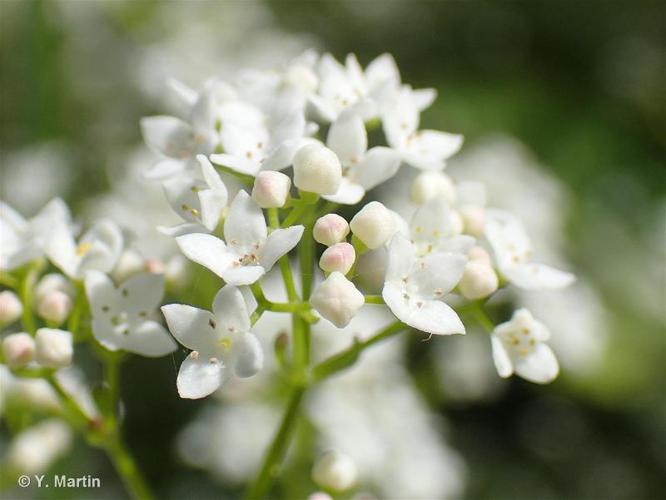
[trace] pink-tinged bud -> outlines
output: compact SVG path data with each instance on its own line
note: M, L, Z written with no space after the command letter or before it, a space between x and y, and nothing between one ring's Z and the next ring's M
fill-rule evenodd
M482 247L477 245L471 248L468 253L468 257L470 261L473 260L485 262L489 265L491 264L490 256L486 250Z
M32 337L26 333L14 333L5 337L2 342L2 348L6 364L12 368L16 368L24 366L33 360L35 348L35 343Z
M381 203L376 201L372 201L364 206L354 217L351 221L350 226L354 235L370 249L375 249L383 245L392 237L396 230L396 226L393 213Z
M71 297L62 291L57 290L53 290L42 297L37 304L37 315L49 323L56 325L62 324L69 315L73 306Z
M465 270L458 286L462 295L467 299L474 300L484 298L495 292L498 287L498 276L490 265L482 260L470 260L466 265Z
M336 193L342 180L342 169L341 164L336 154L328 148L320 144L309 144L300 148L293 159L294 185L301 190L319 194L331 195Z
M350 231L349 225L345 219L339 215L334 213L331 213L319 218L316 222L313 229L313 236L316 241L327 246L331 246L344 240Z
M35 304L37 304L47 295L53 291L60 291L72 297L75 295L75 289L71 282L64 276L58 273L50 273L43 276L36 285L34 293L35 300Z
M464 233L477 237L480 237L483 233L485 221L485 210L483 207L475 206L467 206L461 208L459 212L462 218L463 224L463 229Z
M36 359L39 364L47 368L61 368L70 365L73 357L73 349L72 336L70 332L62 330L46 328L41 328L37 330L35 338L36 344Z
M277 171L262 171L257 175L252 192L252 197L257 204L262 208L279 208L284 206L290 193L291 183L291 179L286 175Z
M335 451L327 451L318 458L315 463L312 470L312 480L321 487L331 491L341 492L350 489L356 482L358 474L356 464L352 458L345 454Z
M9 290L0 292L0 327L2 327L10 324L17 320L21 315L23 311L23 307L17 295Z
M346 242L342 242L331 246L323 252L319 262L319 265L322 270L326 272L334 272L336 271L345 274L350 270L355 260L355 251L352 245Z
M452 181L445 173L436 172L424 172L417 176L412 183L410 191L410 196L412 201L417 204L422 204L430 200L437 198L442 198L450 204L454 204L456 197L456 190Z
M332 323L339 328L345 327L364 304L365 300L363 295L356 288L352 282L347 279L344 275L338 272L333 272L316 288L311 297L310 302L320 315Z

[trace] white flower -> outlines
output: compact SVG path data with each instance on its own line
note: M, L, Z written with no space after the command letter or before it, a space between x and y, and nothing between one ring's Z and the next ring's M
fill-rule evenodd
M204 155L196 155L201 171L201 177L186 173L171 177L163 182L163 186L166 197L175 212L187 222L168 228L160 227L158 228L163 234L174 235L185 234L189 232L209 232L214 230L217 226L228 199L228 190L215 169Z
M274 171L261 171L257 176L255 180L252 192L252 197L261 208L279 208L284 206L290 193L291 183L291 179L286 175L280 172Z
M385 303L399 320L419 330L432 334L443 335L459 333L465 333L465 328L455 311L441 299L456 286L462 275L467 259L463 254L446 252L431 252L421 259L417 259L416 248L403 236L397 233L390 242L385 284L382 293Z
M350 244L346 242L341 242L328 247L322 254L319 263L320 268L326 272L332 272L336 271L345 274L351 269L356 257L354 247Z
M319 284L312 294L310 301L311 305L326 319L339 328L345 327L364 304L365 300L363 295L344 275L339 272L332 272L323 282Z
M530 290L566 287L574 281L575 277L570 273L561 271L547 265L531 262L532 252L530 241L523 226L519 220L510 213L498 210L487 210L484 233L494 252L497 265L502 274L512 283L521 288Z
M0 253L0 269L12 270L28 262L43 256L45 246L54 227L62 225L67 226L71 223L69 209L61 199L57 198L51 201L36 215L32 218L27 220L8 205L0 201Z
M433 199L442 197L450 206L456 201L456 188L449 176L439 171L424 171L417 176L413 181L410 188L410 197L413 202L417 204L422 204Z
M23 311L23 307L21 302L16 294L9 290L0 291L0 328L10 324L20 318Z
M231 204L224 225L225 242L209 234L190 234L177 237L177 242L185 256L209 269L230 284L239 285L247 285L255 282L269 270L279 258L289 252L299 241L303 233L304 227L300 225L282 229L277 229L268 234L265 220L261 210L245 191L240 191Z
M35 343L32 337L26 333L14 333L3 338L2 343L2 347L5 363L11 368L24 366L33 360L35 348Z
M349 225L345 219L339 215L334 213L329 213L317 219L313 228L313 237L317 242L327 246L331 246L344 240L349 233L350 230Z
M149 319L161 301L164 291L164 276L150 273L140 273L133 276L117 288L106 274L96 271L89 271L85 279L85 288L93 321L92 326L93 334L99 343L111 351L123 350L150 357L159 357L174 351L177 345L159 323Z
M408 89L402 89L397 95L392 105L383 114L383 126L388 144L399 152L404 162L414 167L425 170L441 170L445 165L445 161L456 153L462 145L463 139L461 135L453 134L432 130L418 130L420 113L417 100Z
M20 432L11 442L7 450L7 460L9 467L25 474L36 474L45 472L54 461L66 454L70 447L73 439L72 432L69 426L59 419L52 418L44 420L29 428Z
M474 238L466 235L459 235L458 228L456 223L455 212L451 210L443 199L437 198L426 202L419 207L413 215L409 225L411 242L415 245L417 255L420 257L434 251L443 252L466 253L475 243Z
M454 207L460 215L463 223L463 232L476 237L482 236L485 224L486 189L483 183L467 181L459 183L456 187L457 193L456 201Z
M381 203L376 201L372 201L364 206L352 219L350 223L350 227L354 235L370 249L375 249L386 243L396 231L396 226L393 213Z
M551 337L548 329L540 322L536 320L528 310L520 309L515 311L510 321L498 325L492 333L491 338L494 363L500 376L505 378L510 376L514 373L527 380L537 383L549 383L557 377L559 370L558 362L551 348L545 342Z
M70 365L73 357L73 342L71 333L63 330L46 328L41 328L37 330L35 337L35 360L42 366L49 368L61 368Z
M169 329L177 340L192 351L182 364L177 377L178 394L183 398L194 399L203 398L216 390L234 373L240 377L251 377L263 367L263 352L256 336L250 332L251 325L249 316L256 303L247 303L247 299L239 289L231 285L226 285L217 294L213 302L213 313L186 305L172 304L163 306L162 311L166 319Z
M301 190L321 194L335 194L338 190L340 186L342 178L342 169L340 161L334 151L317 143L305 145L298 150L293 159L294 185Z
M77 245L70 229L64 223L56 227L50 235L49 240L46 244L46 252L50 260L68 276L75 279L81 279L88 270L96 270L108 273L114 268L122 252L123 246L123 234L116 224L108 220L101 220L94 224L79 240Z
M315 483L321 487L326 489L340 492L350 489L356 482L358 474L357 468L353 459L349 456L345 454L334 450L330 450L318 457L312 469L312 478Z
M342 165L343 177L339 188L336 193L324 196L327 200L339 203L352 205L358 203L364 196L366 192L391 178L398 170L401 161L400 154L391 148L381 146L377 146L368 150L367 134L363 120L358 114L344 111L330 127L327 138L327 147L336 153Z
M461 294L467 299L474 300L486 297L495 292L498 287L498 277L490 264L480 259L470 259L467 263L462 277L458 285Z

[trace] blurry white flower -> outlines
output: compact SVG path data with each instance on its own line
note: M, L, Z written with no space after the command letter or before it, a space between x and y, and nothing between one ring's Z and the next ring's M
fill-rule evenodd
M289 196L291 185L291 179L286 175L280 172L274 171L261 171L257 176L255 180L252 192L252 197L261 208L279 208L284 206Z
M320 268L326 272L332 272L337 271L344 275L349 271L354 263L356 257L354 247L350 244L346 242L341 242L328 247L322 254L319 263Z
M289 252L299 241L305 228L301 225L273 230L269 235L262 211L245 191L240 191L229 207L224 226L224 234L226 242L207 234L189 234L177 237L177 243L186 257L204 266L222 278L229 284L240 285L247 285L255 282L269 270L279 258Z
M376 201L372 201L364 206L352 219L350 223L350 228L354 235L370 249L375 249L387 243L396 231L396 226L393 213L389 210L381 203Z
M117 288L106 274L96 271L89 271L85 279L85 288L93 320L92 326L93 334L98 342L111 351L123 350L150 357L159 357L175 351L176 344L166 330L158 323L150 319L162 299L164 291L164 276L151 273L141 273L134 275Z
M54 291L62 292L72 297L75 295L75 289L71 282L64 276L58 273L47 273L41 277L34 289L34 295L36 303L43 299L45 296Z
M575 277L571 274L546 265L531 262L532 254L530 241L523 226L517 218L507 212L496 210L487 210L486 215L486 220L484 233L492 247L499 270L509 281L517 286L528 290L566 287L574 281Z
M550 337L550 333L544 325L535 319L527 309L520 309L515 311L510 321L498 325L491 335L493 358L499 375L505 378L510 376L514 373L527 380L538 383L549 383L557 377L559 370L559 366L556 358L549 346L545 343Z
M382 293L385 303L399 320L414 328L428 333L441 335L465 333L465 328L455 311L443 301L444 296L454 288L462 276L467 259L463 254L446 252L433 252L418 260L414 246L402 235L396 234L390 243L385 284Z
M148 268L149 266L148 261L136 250L132 248L126 248L121 254L115 266L110 274L111 278L116 282L122 282L134 275L145 270L154 271Z
M23 474L34 474L45 472L53 461L66 454L72 443L72 432L67 424L58 419L47 419L19 433L11 442L7 451L7 462L11 468Z
M412 201L417 204L422 204L433 199L444 199L450 206L456 201L456 189L450 177L442 172L438 171L426 171L419 174L412 182L410 189L410 196Z
M293 158L294 185L301 190L326 195L332 195L336 193L340 186L342 178L342 169L340 161L334 151L320 144L313 143L304 146L299 149Z
M357 289L352 282L339 272L332 272L323 282L316 287L310 299L310 303L323 317L331 322L339 328L346 326L363 305L365 300L363 295Z
M482 183L468 181L459 183L456 187L457 193L456 201L454 205L457 211L461 216L463 224L463 231L467 234L477 237L482 236L485 222L486 189Z
M325 489L340 492L348 490L356 483L357 477L357 470L355 462L350 456L335 450L329 450L317 458L312 469L312 480L319 486Z
M400 165L400 155L389 147L377 146L368 150L367 134L362 118L357 114L350 112L343 112L331 126L328 133L326 145L338 156L341 163L343 177L338 190L333 194L326 194L324 198L333 202L352 205L358 203L364 197L365 193L393 176L397 171Z
M35 360L42 366L49 368L61 368L70 365L73 357L73 341L71 333L63 330L46 328L41 328L37 330L35 337Z
M339 215L334 213L330 213L317 219L313 228L313 236L316 241L326 246L330 246L343 241L349 233L350 230L349 225L345 219Z
M385 110L382 119L384 131L388 144L400 153L402 160L406 163L419 169L428 170L441 170L445 165L445 161L459 151L463 142L463 136L434 130L418 130L420 112L418 103L409 89L402 89L396 96L391 106Z
M26 333L14 333L3 338L2 343L2 349L5 363L11 368L24 366L33 360L35 348L35 343L33 337Z
M26 219L8 205L0 201L0 242L0 269L12 270L27 262L41 257L44 253L44 247L48 243L53 227L67 226L71 223L69 208L60 198L54 198L31 219Z
M16 294L9 290L0 291L0 329L14 322L20 318L23 311L23 307L21 302Z
M122 252L124 239L120 228L113 222L109 220L100 220L91 227L79 240L78 245L74 239L71 229L64 224L59 225L53 229L46 244L46 252L50 260L61 270L71 278L76 279L82 279L87 271L94 270L109 272L114 268Z
M455 218L456 213L450 209L445 201L441 198L427 201L418 208L410 220L409 227L410 231L409 235L415 247L418 256L423 256L434 251L445 252L466 253L474 245L475 239L467 235L460 235Z
M177 383L179 395L183 398L194 399L203 398L216 390L234 373L240 377L251 377L261 369L263 364L263 351L255 335L250 332L250 312L246 300L238 288L227 284L217 294L213 302L213 313L185 305L177 304L166 305L161 308L170 330L179 342L192 351L182 364L178 374Z

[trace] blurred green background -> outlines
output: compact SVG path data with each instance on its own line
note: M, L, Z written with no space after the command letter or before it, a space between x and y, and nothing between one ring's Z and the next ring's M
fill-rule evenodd
M587 377L563 377L549 387L537 387L514 378L501 398L474 402L446 401L428 380L434 361L418 340L410 347L411 372L428 401L449 420L448 442L461 453L468 465L466 498L513 499L578 498L662 498L666 487L666 324L665 278L666 166L664 161L666 110L664 44L666 35L664 3L640 1L623 2L359 1L178 2L138 1L4 1L0 2L1 62L0 141L3 179L15 154L48 142L66 151L68 179L60 194L75 207L94 194L107 190L129 151L141 142L138 121L142 116L164 112L162 102L145 77L147 51L161 55L175 49L200 73L179 74L175 64L173 76L195 84L198 74L221 74L209 54L222 57L257 43L257 32L283 30L342 59L347 52L355 52L363 64L385 51L394 54L405 82L438 88L440 98L423 116L424 126L464 133L468 145L497 131L514 137L526 145L540 162L573 193L566 209L567 255L579 275L585 275L599 291L608 319L608 343L601 366ZM177 431L196 413L199 403L177 400L170 386L174 370L171 360L151 361L136 358L129 363L123 381L127 412L127 438L160 496L168 498L207 498L225 492L203 473L186 469L172 451L172 441ZM117 498L124 494L104 458L81 444L58 468L72 471L94 468L108 481L96 497ZM196 43L179 45L183 31ZM281 63L277 53L267 63ZM3 180L2 195L11 187Z

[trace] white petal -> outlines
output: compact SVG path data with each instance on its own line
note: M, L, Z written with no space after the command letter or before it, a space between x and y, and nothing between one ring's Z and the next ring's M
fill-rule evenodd
M210 159L214 164L226 167L236 172L243 174L254 176L261 168L261 163L258 161L246 158L246 157L229 154L210 154Z
M159 161L150 167L143 175L146 180L164 180L172 176L182 173L185 169L186 165L186 161L178 159L167 158Z
M108 310L109 312L117 311L119 306L118 296L115 286L109 277L105 273L93 270L86 273L84 283L86 295L90 306L91 312L93 316L101 315Z
M462 207L470 205L472 206L483 207L486 205L487 197L485 185L479 182L465 181L466 182L461 182L456 185L457 204Z
M63 224L58 224L52 231L46 244L45 251L51 262L69 276L74 276L77 270L78 260L76 256L76 246L72 235L69 228Z
M208 234L194 233L177 237L176 241L181 250L186 257L195 262L202 265L221 277L230 267L235 258L235 254L229 252L224 242L218 238Z
M161 357L176 350L177 345L173 339L165 329L160 324L153 321L145 321L135 328L131 330L129 334L125 335L122 349L147 357Z
M442 198L436 198L426 202L417 209L411 220L412 234L415 240L430 241L434 241L438 240L440 236L446 237L455 234L452 222L451 211L446 201Z
M418 330L437 335L464 334L465 328L457 314L450 306L439 300L428 300L420 301L406 298L403 289L398 284L387 282L383 288L382 295L386 304L398 319Z
M167 82L168 88L175 97L181 102L184 107L189 108L194 105L197 99L198 95L196 91L184 83L178 80L173 78L169 78Z
M397 84L400 82L400 74L396 63L392 55L387 53L384 53L369 63L365 70L365 77L370 88L386 82Z
M196 159L199 163L203 177L209 188L227 196L227 189L219 174L205 155L197 155Z
M234 370L236 375L240 377L250 377L254 375L262 369L264 360L264 354L259 341L255 335L247 332L234 342Z
M243 296L245 303L248 315L254 313L258 306L258 303L253 293L250 288L251 287L245 286L240 286L238 288Z
M416 107L420 112L426 109L433 103L437 96L437 90L430 88L425 88L423 89L412 90L411 95Z
M115 223L109 220L100 220L88 231L80 238L80 243L84 245L90 245L89 249L79 259L76 274L77 277L82 277L85 272L92 269L108 272L114 268L122 252L123 248L124 238L121 230Z
M491 337L492 354L494 363L498 373L503 378L507 378L513 374L513 366L509 356L501 340L493 333Z
M222 277L227 284L238 286L249 285L254 283L265 274L265 270L263 266L259 265L244 265L246 266L230 267L226 269L221 277Z
M534 263L528 263L502 269L502 273L508 278L510 282L519 287L528 290L555 289L563 288L569 285L575 281L575 276L570 273L562 271L547 265Z
M142 312L151 312L158 306L162 299L164 292L164 276L161 274L142 272L132 276L118 287L122 302L121 306L124 311L137 313Z
M169 330L172 334L181 344L190 349L205 353L215 353L219 347L217 342L221 336L217 327L217 320L210 312L187 305L177 304L171 304L162 306L161 310L166 320Z
M386 280L401 280L408 275L412 267L416 260L415 250L410 241L400 234L395 234L392 239L389 246L388 262L386 274Z
M198 194L200 205L200 210L201 222L208 230L213 231L217 226L227 202L227 191L221 192L217 190L209 189L198 192Z
M272 133L272 142L274 146L283 143L284 141L298 139L304 136L306 124L304 114L300 111L296 112L291 112L274 127Z
M297 225L286 228L273 230L269 235L259 255L259 261L266 271L270 270L276 261L281 257L286 254L298 244L303 234L304 226Z
M461 148L464 138L460 135L431 130L421 130L411 137L403 152L405 162L417 168L427 170L438 170L444 167L446 159L454 155Z
M206 227L201 224L188 222L171 226L157 226L156 228L158 232L164 235L174 237L180 236L193 233L206 233L209 231Z
M327 140L327 146L335 152L342 163L349 163L355 159L359 160L367 148L367 136L363 120L356 114L347 112L343 112L331 126L328 133Z
M366 190L358 183L351 181L348 177L343 177L337 192L333 195L323 195L322 198L335 203L350 205L353 205L359 202L365 196Z
M525 229L522 223L513 215L507 212L493 209L494 210L487 210L485 215L484 234L493 249L498 265L501 269L514 265L514 255L522 259L531 253L531 245Z
M378 146L370 149L359 163L350 167L348 176L367 190L371 189L391 178L398 171L401 161L400 153L390 148Z
M144 139L147 145L154 151L165 156L176 158L183 158L191 155L192 137L192 130L191 126L182 120L171 116L154 116L141 119L141 127Z
M559 367L558 362L553 352L549 346L540 342L529 355L522 357L518 357L514 358L516 374L523 378L532 382L543 384L552 382L557 376L559 372Z
M211 360L202 356L194 358L191 354L182 362L177 379L177 386L178 392L181 398L190 399L199 399L208 396L219 388L223 379L224 366L222 362L218 360Z
M222 331L235 332L247 332L250 328L250 321L245 299L242 293L236 286L227 285L218 291L213 302L213 311L220 327Z
M224 234L227 244L233 247L238 247L248 250L258 244L261 245L267 239L267 228L263 213L261 209L245 190L240 190L230 205L224 227Z
M183 174L171 177L163 182L162 184L165 195L174 212L180 217L189 222L200 222L200 202L196 192L205 186L200 180L194 178L188 173Z
M409 284L417 287L420 295L429 298L437 297L440 298L454 288L460 280L464 272L467 261L466 255L442 252L434 252L427 255L417 262L409 276Z

